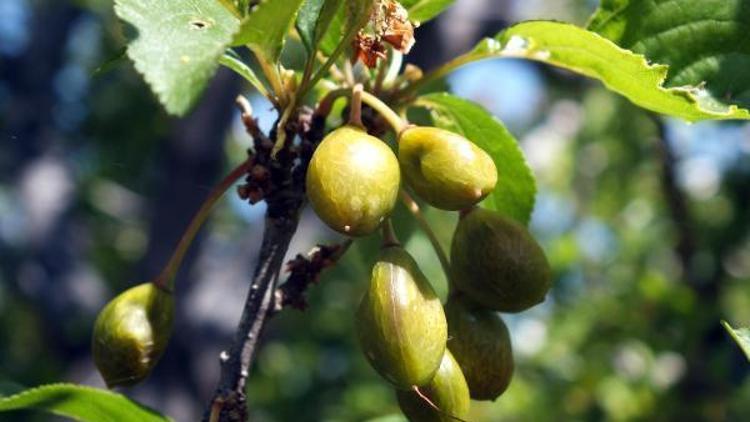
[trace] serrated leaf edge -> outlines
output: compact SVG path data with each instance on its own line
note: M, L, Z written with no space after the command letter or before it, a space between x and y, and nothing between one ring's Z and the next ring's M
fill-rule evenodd
M481 42L486 44L487 49L499 51L488 56L490 57L497 55L504 57L524 58L550 64L576 72L599 80L608 88L613 88L606 80L595 77L593 73L583 68L552 60L549 51L541 48L535 48L533 37L526 38L519 35L512 35L503 45L502 40L507 34L524 25L532 23L548 23L566 26L580 31L584 31L600 39L626 58L632 58L640 61L640 65L657 77L657 90L667 94L675 94L685 98L701 112L719 119L750 119L750 111L734 105L726 105L726 111L721 112L704 108L700 100L701 94L706 92L703 86L688 85L677 87L665 87L664 83L668 77L669 66L664 64L650 63L646 56L621 47L610 40L596 33L569 23L546 20L532 20L519 23L508 28L493 38L486 38ZM524 48L514 48L514 42L519 43L518 39L532 42L531 45ZM692 119L685 116L687 120L694 121L701 120L697 118ZM625 93L612 89L629 98ZM497 43L496 47L493 43Z
M206 72L206 80L198 92L182 108L174 104L174 97L168 93L169 89L165 84L158 83L150 76L143 67L143 63L134 57L132 51L133 40L128 41L126 52L128 57L133 64L137 72L141 75L168 113L181 117L188 113L199 99L201 94L205 89L213 74L215 74L219 66L219 59L231 42L231 37L222 50L218 52L211 59L213 64ZM122 8L127 7L120 2L123 0L115 0L114 8L116 16L123 22L127 21L121 16ZM219 3L226 9L226 5L222 2ZM231 13L236 16L231 10L227 10Z
M727 321L723 320L720 322L727 332L728 332L735 343L740 349L749 361L750 363L750 349L743 346L744 340L739 338L736 329L731 326Z

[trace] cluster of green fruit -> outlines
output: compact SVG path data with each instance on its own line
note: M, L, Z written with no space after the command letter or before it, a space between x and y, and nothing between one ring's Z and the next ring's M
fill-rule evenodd
M309 200L319 217L333 229L351 236L361 236L375 231L388 216L395 205L403 176L406 185L423 200L436 208L461 212L451 245L449 278L451 292L444 306L413 258L393 239L384 238L384 245L371 272L371 279L357 311L356 322L359 339L366 357L375 370L396 388L399 405L410 421L438 421L463 420L468 413L470 400L494 400L507 390L514 368L508 329L497 312L520 312L542 302L551 285L550 269L542 249L523 226L498 213L474 206L493 190L497 181L497 169L487 153L462 136L442 129L410 126L399 133L397 155L382 141L351 125L334 130L322 141L312 157L306 183Z
M306 177L307 196L316 212L331 228L350 236L362 236L384 227L384 244L371 273L371 280L357 311L356 322L360 343L371 366L397 389L398 403L411 421L463 420L468 412L470 399L493 400L500 396L509 384L514 369L508 330L497 312L520 312L543 301L552 281L544 253L525 227L498 213L475 206L496 188L497 170L491 156L466 138L443 129L396 124L398 151L396 155L387 144L352 123L331 132L314 151ZM153 281L128 289L107 304L97 318L93 338L93 355L97 366L109 387L132 385L147 377L163 353L171 332L175 304L171 291L175 273L186 249L218 195L213 195L194 220L164 271ZM427 203L439 209L461 212L446 269L450 285L448 301L443 305L413 258L401 247L386 220L398 200L402 176L406 186ZM240 167L234 176L244 174Z

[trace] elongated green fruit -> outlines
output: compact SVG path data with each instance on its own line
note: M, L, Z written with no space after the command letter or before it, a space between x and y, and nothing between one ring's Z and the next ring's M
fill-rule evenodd
M370 284L360 303L356 316L356 327L360 343L366 357L375 370L395 386L402 389L425 385L431 380L439 366L446 348L447 326L444 313L439 299L411 256L399 245L384 248L372 270Z
M314 152L306 177L307 194L313 208L321 219L334 230L352 236L360 236L372 233L391 212L396 202L400 184L400 169L395 155L385 143L354 126L345 126L331 132L321 143Z
M494 400L506 390L510 383L514 369L514 362L508 329L498 313L466 302L459 296L451 296L445 306L445 311L449 329L449 336L448 347L460 366L467 382L472 399L479 400Z
M405 181L417 195L435 207L447 210L461 210L472 206L491 193L497 182L497 169L491 157L483 150L461 135L442 129L431 127L409 127L400 134L398 156Z
M520 312L542 302L551 286L551 272L543 251L525 227L496 212L479 208L475 208L467 213L458 223L451 246L452 282L473 301L493 310L505 312Z
M174 311L174 300L172 294L163 290L152 283L144 283L129 289L117 296L106 305L97 317L93 333L92 348L95 364L109 387L134 385L147 377L165 350L171 333Z
M404 390L397 391L397 397L400 408L410 422L456 422L456 418L465 419L470 409L470 399L468 386L460 367L452 355L450 351L446 350L438 370L432 380L420 390L440 411L431 406L414 391Z

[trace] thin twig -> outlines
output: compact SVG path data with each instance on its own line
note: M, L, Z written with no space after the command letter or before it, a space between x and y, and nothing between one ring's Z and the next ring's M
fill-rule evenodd
M287 263L287 268L290 274L286 281L276 291L276 306L273 312L277 312L286 307L293 307L302 310L306 309L307 305L305 293L310 286L318 282L321 274L324 270L335 265L353 243L353 239L348 239L341 244L329 245L318 245L304 256L299 254L292 260Z
M446 253L445 252L436 235L421 211L419 206L415 200L405 191L401 189L401 197L402 201L408 210L411 212L421 229L427 236L439 260L447 279L450 279L450 264Z
M221 354L221 377L215 393L204 415L204 421L216 420L220 422L245 422L248 418L245 388L269 312L273 307L278 278L290 242L297 228L300 212L305 203L304 178L312 149L322 136L317 124L310 125L303 119L293 125L278 127L271 135L289 131L288 136L300 135L303 141L301 146L282 150L276 159L271 159L271 146L273 142L260 132L254 140L256 148L252 158L255 170L260 169L267 171L267 187L262 196L267 205L264 232L260 252L241 317L233 342L228 352ZM258 130L254 120L249 116L249 110L241 99L238 103L243 110L243 121L251 134ZM255 183L251 169L249 184Z
M276 220L267 219L260 256L233 343L227 354L222 354L221 369L221 381L211 405L221 404L218 421L244 422L248 418L245 392L246 384L257 349L257 345L265 324L266 318L272 306L276 284L285 253L297 226L297 221L288 219Z
M364 129L365 128L362 121L362 98L363 88L362 84L356 84L352 89L351 93L349 121L348 124Z
M391 218L387 218L381 225L382 237L382 246L385 247L396 246L400 246L401 244L397 238Z

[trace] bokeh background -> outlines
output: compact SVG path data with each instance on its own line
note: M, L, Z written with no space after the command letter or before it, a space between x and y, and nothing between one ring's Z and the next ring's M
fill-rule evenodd
M747 362L719 325L720 318L736 324L750 323L750 125L733 123L685 123L654 118L594 83L541 65L511 60L495 60L464 67L447 80L454 92L481 103L502 119L518 138L538 179L539 193L531 227L553 264L556 283L546 303L521 314L503 316L512 333L517 373L508 392L494 403L474 403L472 417L474 421L621 420L742 420L750 414L750 382ZM61 381L103 386L89 355L90 333L97 311L115 294L156 274L168 257L181 232L213 184L231 166L241 161L249 144L232 101L239 91L250 96L263 126L274 120L270 107L227 71L220 71L196 109L184 119L167 117L129 61L109 63L126 45L109 1L1 0L0 5L0 381L30 386ZM370 369L356 345L352 317L376 251L377 239L364 239L311 291L309 311L286 310L271 321L248 387L254 421L400 421L392 390ZM123 392L181 421L198 420L218 378L218 355L230 343L241 309L261 235L263 204L252 207L230 194L223 200L192 249L178 279L178 322L169 349L149 381ZM416 47L408 60L427 69L471 47L479 39L522 19L549 18L582 24L597 5L594 0L459 0L444 16L418 29ZM403 240L442 295L446 283L428 243L401 208L395 223ZM289 255L304 252L316 243L339 240L307 210ZM428 212L442 240L448 245L456 217L449 213ZM0 420L48 420L37 413L0 414Z

